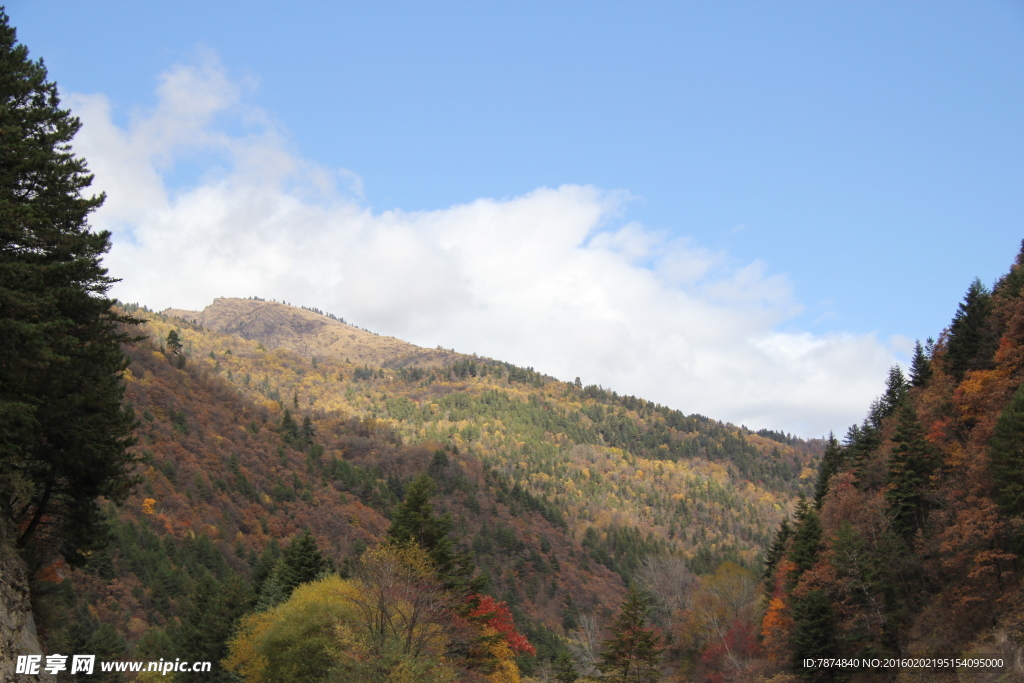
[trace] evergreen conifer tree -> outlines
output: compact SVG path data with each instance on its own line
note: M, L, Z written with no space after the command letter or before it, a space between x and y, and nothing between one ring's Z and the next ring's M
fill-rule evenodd
M132 339L123 326L140 322L114 311L114 301L104 296L114 281L100 263L109 246L109 232L90 232L87 216L103 203L103 196L81 196L92 182L84 160L73 155L70 144L81 123L60 105L56 84L48 81L43 63L29 60L27 48L19 44L6 14L0 10L0 227L0 522L19 530L18 546L57 552L72 565L82 565L88 552L104 545L108 537L97 498L121 502L135 481L130 473L136 459L128 454L134 422L133 412L124 405L120 374L128 364L120 345Z
M793 542L788 557L795 565L788 579L789 586L795 585L803 573L813 567L820 549L823 530L819 516L802 496L798 503L795 519L796 527L793 533Z
M121 659L127 649L127 644L123 636L110 623L101 623L82 600L71 612L65 615L66 627L58 631L51 643L55 651L66 652L88 652L96 655L98 659L109 660ZM119 674L101 672L97 666L92 679L101 683L120 683L123 679Z
M277 564L281 557L282 551L276 539L271 538L267 545L253 567L252 578L253 588L257 595L262 593L263 585L271 576Z
M1024 288L1024 239L1021 243L1021 248L1011 269L1006 275L1001 278L994 288L993 295L997 294L1002 297L1009 298L1016 298Z
M284 411L279 428L279 430L283 437L288 443L292 443L298 439L299 435L299 428L298 424L293 417L290 410L286 408Z
M883 548L873 548L848 520L844 520L830 535L829 548L829 562L833 578L829 581L831 594L837 597L844 615L839 621L841 628L834 639L846 649L845 654L856 656L878 656L882 653L891 653L894 644L890 627L893 623L893 605L898 602L898 591L916 583L906 575L900 576L902 566L893 566L892 554L906 555L906 546L888 536L879 544Z
M234 632L237 621L251 606L252 592L238 575L232 575L221 582L207 574L200 578L190 595L179 625L171 636L181 659L212 661L214 669L210 672L180 672L175 675L175 681L210 681L227 683L238 680L234 675L222 669L220 663L228 654L228 641Z
M553 661L552 671L554 679L558 683L574 683L580 678L571 655L567 652L563 652Z
M301 432L301 439L303 446L307 448L313 444L315 435L315 430L311 419L308 415L304 417Z
M890 456L888 464L889 483L885 490L884 496L890 507L893 531L906 539L910 538L924 523L927 512L927 489L929 478L935 466L935 453L924 436L924 431L911 404L905 402L899 409L897 429L892 439L895 446Z
M166 341L166 346L169 352L173 355L181 354L180 353L183 346L180 340L180 338L176 330L171 330L168 334Z
M274 566L274 568L269 576L261 583L259 592L255 602L255 611L267 611L286 601L291 593L284 590L280 578L280 564Z
M1009 515L1024 515L1024 385L1020 385L998 419L989 442L988 460L994 489L992 497L1003 513Z
M295 537L284 549L276 574L282 590L287 598L298 585L315 580L321 573L333 570L333 564L329 558L325 558L320 550L317 543L310 530L306 528L303 533Z
M767 551L762 572L762 579L764 582L765 594L771 596L773 589L775 570L778 563L786 553L786 544L792 532L788 517L784 518L772 542Z
M852 425L848 431L844 441L845 459L851 463L852 470L857 477L858 482L862 483L863 466L881 445L882 441L881 435L880 414L878 407L881 401L875 401L868 415L860 426Z
M928 383L933 375L933 371L931 366L931 362L919 340L915 343L915 349L911 364L910 375L910 384L914 387L923 387Z
M612 676L612 680L623 683L647 683L659 680L660 676L659 666L664 649L661 645L661 637L655 630L645 627L650 608L637 589L630 588L619 614L610 629L613 637L603 642L603 649L599 666L601 671Z
M449 464L449 459L443 449L436 449L433 455L431 462L428 467L427 474L438 483L444 483L445 477Z
M828 480L839 471L843 461L844 453L833 433L830 432L822 459L815 491L815 507L820 508L824 498L828 491Z
M834 681L834 670L828 667L818 668L809 668L804 666L803 659L831 658L836 656L835 631L834 618L827 594L821 588L793 597L791 611L794 627L791 639L793 654L792 666L804 679L814 681Z
M894 365L890 368L886 383L886 389L881 399L881 420L895 414L898 407L903 401L907 394L909 386L903 373L899 365Z
M392 517L392 523L387 535L400 543L413 540L429 552L438 551L438 556L442 557L451 552L453 541L448 537L454 526L448 517L435 517L430 500L435 490L433 481L426 475L422 475L407 486L404 500L396 507ZM436 563L438 558L431 557Z
M945 365L947 372L958 380L962 380L968 370L990 369L998 341L998 336L993 327L991 294L977 277L971 284L951 324L946 350Z
M435 516L430 500L435 491L434 482L427 474L423 474L407 486L403 502L396 506L388 533L389 537L400 543L414 541L427 552L439 576L449 588L465 588L479 591L479 582L474 582L469 579L475 567L468 553L457 553L454 549L454 540L449 536L454 527L450 513L440 517Z

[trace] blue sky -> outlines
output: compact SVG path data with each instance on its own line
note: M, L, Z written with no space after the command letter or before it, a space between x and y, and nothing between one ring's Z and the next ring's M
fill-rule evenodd
M691 315L708 329L735 307L772 311L750 330L724 326L720 334L746 334L763 351L787 334L791 343L779 357L795 358L822 340L845 339L878 347L860 357L871 379L833 410L804 420L799 402L774 410L769 390L721 380L730 389L708 400L719 381L708 375L688 395L643 379L641 370L614 370L617 346L596 348L592 360L490 341L510 334L471 312L490 311L495 320L522 283L499 291L449 258L457 228L437 228L425 249L447 254L430 273L462 268L457 283L434 279L436 297L467 302L440 327L415 321L389 298L323 293L357 277L354 264L325 280L298 285L283 274L258 294L329 308L385 333L495 356L635 392L679 407L737 421L760 420L811 435L860 419L892 358L904 358L907 341L939 333L975 275L989 284L1006 270L1024 236L1024 5L1018 2L396 3L130 3L14 2L6 10L32 56L41 56L76 113L98 95L108 104L100 119L124 136L143 122L172 127L166 75L187 68L208 87L232 93L204 114L202 144L179 142L145 162L161 187L151 195L124 185L132 197L161 196L167 210L240 173L240 147L249 141L332 176L339 188L306 208L342 204L384 225L393 210L422 235L455 215L451 210L485 200L510 210L543 187L588 216L574 233L577 250L591 247L596 234L619 235L613 249L635 284L666 271L665 253L704 265L658 290L702 308L657 309L631 319L613 306L576 310L580 321L599 318L636 326L664 315ZM205 306L223 281L179 292L179 302L134 285L126 268L120 296L159 299L151 305ZM117 238L146 245L140 198L132 211L111 208L107 219ZM103 181L108 147L94 142L87 158L112 198L116 183ZM275 181L292 206L316 181ZM602 276L596 261L557 280ZM763 397L746 408L731 410L745 392ZM679 331L682 346L697 349L702 342ZM537 239L537 248L552 256L560 248ZM744 365L723 364L725 374L743 375ZM593 194L555 191L563 186L592 188ZM323 217L323 232L342 220ZM821 400L808 388L809 406Z

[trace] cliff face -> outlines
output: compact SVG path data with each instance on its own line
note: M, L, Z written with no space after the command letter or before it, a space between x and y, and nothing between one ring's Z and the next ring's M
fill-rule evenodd
M42 654L31 609L27 573L24 563L2 531L0 529L0 683L24 683L28 681L37 681L38 677L15 673L17 656L23 654Z

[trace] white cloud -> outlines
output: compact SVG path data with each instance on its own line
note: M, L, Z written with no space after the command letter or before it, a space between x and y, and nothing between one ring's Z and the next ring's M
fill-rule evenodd
M438 211L373 211L361 202L361 179L349 171L322 168L294 154L263 112L244 103L243 87L227 78L213 56L205 54L196 65L176 67L162 78L155 109L135 114L124 129L112 123L109 103L100 95L68 98L84 125L75 143L110 198L92 222L114 233L114 246L106 262L112 274L123 279L113 294L154 307L202 308L217 296L265 296L320 307L371 329L430 347L438 344L534 367L565 380L575 377L692 412L757 427L781 428L812 437L859 420L880 387L893 352L872 336L792 334L776 328L800 309L785 276L769 273L765 263L733 264L728 256L632 223L614 226L630 196L586 186L544 188L507 200L484 199ZM171 188L167 177L177 159L198 154L213 160L209 171L191 187Z

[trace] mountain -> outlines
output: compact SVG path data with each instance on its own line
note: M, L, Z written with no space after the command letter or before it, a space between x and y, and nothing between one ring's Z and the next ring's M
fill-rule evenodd
M259 300L219 299L203 311L128 309L146 319L143 340L127 348L132 363L123 377L138 420L139 487L122 508L108 507L113 542L81 571L70 572L59 564L40 568L35 588L41 632L54 652L86 648L124 659L166 658L171 651L195 659L222 660L236 619L266 595L267 566L309 528L322 554L344 573L364 551L385 537L394 511L417 476L428 475L437 493L431 501L437 513L449 515L455 549L471 557L486 592L509 605L517 624L538 650L537 657L519 657L523 672L542 670L571 642L567 637L609 623L632 580L650 587L731 567L752 577L774 529L802 495L812 495L822 445L764 429L759 433L596 387L568 383L499 361L426 349L360 330L319 312ZM214 627L197 605L210 605L211 595L236 609ZM656 615L668 633L679 604L665 597ZM200 658L186 635L203 629L209 650ZM669 571L674 561L684 563L686 575Z
M178 309L168 309L163 312L164 316L181 318L209 330L261 343L265 348L285 348L307 357L327 357L371 366L395 368L446 365L461 359L464 355L442 349L425 349L391 337L383 337L346 323L342 320L319 311L256 299L218 298L201 312Z
M507 606L511 618L537 651L517 650L516 672L544 682L567 667L596 681L599 656L630 584L643 590L665 647L663 672L696 681L897 680L1016 680L1024 652L1024 498L1020 486L1024 432L1024 252L992 289L973 282L947 330L918 348L908 375L894 366L885 391L841 440L805 441L765 428L756 432L594 386L581 386L495 360L426 349L371 334L320 313L273 302L221 298L203 312L130 310L147 319L123 379L138 420L138 489L121 508L107 505L112 542L75 573L57 563L34 567L33 606L47 651L95 652L110 659L158 659L170 656L224 662L232 642L272 649L258 628L310 628L308 606L324 588L308 583L290 599L275 580L305 563L351 576L387 535L412 491L433 490L424 513L470 565L479 590ZM1003 662L984 671L930 664L912 672L903 661L946 657ZM806 659L894 661L899 671L866 665L834 670L807 668ZM330 651L330 628L320 624L320 656ZM211 680L232 680L221 668Z

